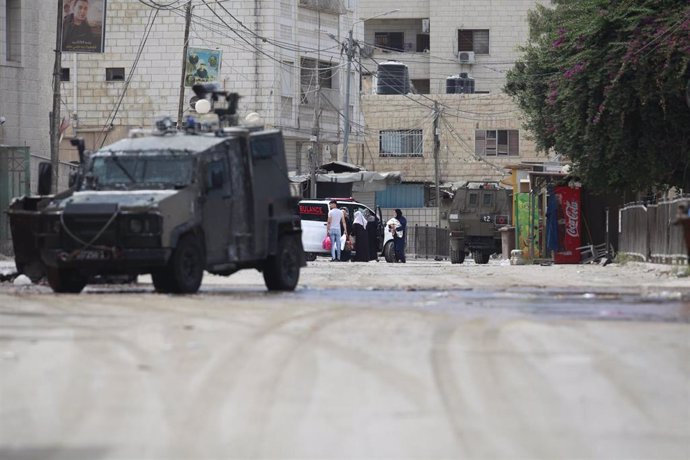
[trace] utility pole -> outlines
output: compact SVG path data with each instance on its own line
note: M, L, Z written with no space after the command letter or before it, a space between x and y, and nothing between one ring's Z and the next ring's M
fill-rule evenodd
M435 174L435 194L437 209L437 227L441 229L440 188L440 164L439 160L440 142L440 130L439 125L440 111L438 101L434 101L433 137L434 141L433 147Z
M189 0L186 7L184 38L181 73L179 97L177 125L178 129L182 128L182 123L185 94L185 77L187 56L190 25L191 21L192 1Z
M310 169L310 198L317 198L317 189L316 172L317 166L320 156L320 105L320 49L321 27L321 20L320 9L317 12L317 58L314 65L313 74L316 79L316 96L314 102L314 110L312 132L311 140Z
M350 112L349 108L351 79L351 67L355 52L355 42L353 39L353 28L349 30L346 48L347 59L346 82L345 107L344 108L344 130L343 153L343 162L348 162L348 154L350 127Z
M57 193L58 183L59 149L59 139L61 87L61 56L63 0L58 1L55 55L53 77L53 102L50 120L50 150L51 148L52 182L51 189L52 193Z

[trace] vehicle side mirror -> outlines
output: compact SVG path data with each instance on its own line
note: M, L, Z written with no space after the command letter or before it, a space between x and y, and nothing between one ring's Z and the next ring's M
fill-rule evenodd
M69 188L73 188L78 182L79 173L72 171L69 173L68 184Z
M52 164L49 162L39 162L38 183L38 195L50 195L51 191L52 181Z

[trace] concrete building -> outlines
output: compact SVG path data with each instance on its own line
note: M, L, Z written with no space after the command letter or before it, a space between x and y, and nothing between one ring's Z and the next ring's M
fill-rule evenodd
M319 142L321 154L313 157L313 162L332 160L341 139L345 81L344 61L340 52L340 45L356 15L357 1L320 0L235 2L230 3L193 0L188 47L221 51L218 79L224 89L240 93L239 111L241 117L253 112L259 113L267 125L282 128L285 135L289 169L303 174L310 169L309 149ZM186 2L174 2L170 7L154 9L137 0L108 0L104 54L63 53L63 98L72 119L72 129L69 134L85 137L87 148L92 149L125 136L130 128L151 126L157 116L168 115L177 118L181 83ZM193 111L189 103L194 94L188 86L184 91L183 106L185 116ZM352 97L351 109L355 123L361 124L358 97ZM65 147L63 141L63 158L75 159L76 152ZM319 139L313 138L314 117L318 117Z
M317 150L312 162L319 164L335 158L337 144L342 141L345 62L340 53L340 44L355 20L357 4L355 0L344 2L335 0L263 1L231 6L193 0L189 47L219 50L222 54L219 78L223 88L241 93L240 114L258 112L267 124L284 129L290 169L302 173L310 171L308 148ZM60 159L65 162L77 160L77 152L68 144L71 137L84 137L89 150L126 136L131 128L151 126L156 118L165 115L178 116L186 2L177 2L169 8L153 9L136 0L108 0L106 13L104 53L96 54L62 52L61 115L70 123L61 145ZM52 85L57 9L47 8L40 0L0 0L0 115L6 120L0 127L0 144L28 146L32 156L32 190L36 192L37 162L50 157L49 114L52 109ZM362 123L358 97L352 97L350 107L354 123ZM97 20L102 0L90 0L90 20ZM190 86L184 89L184 114L191 113L189 102L193 95ZM66 168L61 168L61 189L67 186ZM361 131L352 133L351 142L362 143ZM317 122L319 136L316 140L312 133ZM66 9L72 8L73 0L65 0ZM361 23L354 36L361 38Z
M377 194L377 204L387 208L401 207L419 215L422 223L436 224L435 194L431 187L435 183L434 118L438 118L439 168L440 183L445 185L470 180L500 180L509 175L504 166L525 161L544 161L544 154L539 154L521 122L518 109L509 97L502 92L506 74L519 55L518 47L526 42L528 35L528 12L538 4L549 0L462 0L451 2L436 0L362 0L359 11L362 17L371 17L382 11L397 8L398 12L365 21L362 63L362 111L365 117L366 133L364 145L356 161L371 170L402 170L404 183ZM376 85L388 85L377 71L379 65L391 61L405 64L412 84L411 93L391 95L376 94ZM462 90L448 95L447 83L450 76L456 76L450 82L463 81Z
M33 159L50 158L49 115L52 105L51 88L55 39L55 10L52 15L46 13L44 3L40 0L0 0L0 117L4 118L4 123L0 124L0 145L28 147Z

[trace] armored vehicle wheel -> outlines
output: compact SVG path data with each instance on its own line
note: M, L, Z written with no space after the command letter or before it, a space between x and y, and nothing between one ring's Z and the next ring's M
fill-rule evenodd
M181 238L171 257L167 268L152 274L155 289L159 292L182 293L196 293L200 286L202 280L204 268L204 260L202 247L195 236L188 235Z
M53 268L49 268L46 273L49 285L55 293L80 293L87 283L87 278L81 275L77 272L73 270Z
M455 250L451 249L450 252L450 260L452 264L459 264L463 263L465 258L465 254L464 250Z
M277 290L290 291L294 290L298 282L300 269L299 250L298 243L294 235L283 235L278 242L278 249L276 255L268 258L264 266L263 275L266 286L270 290Z
M388 242L387 242L385 246L384 247L383 254L387 263L394 263L395 261L395 255L394 244L392 240Z
M475 263L480 264L487 264L489 260L490 256L490 254L486 252L476 251L474 254L474 259Z

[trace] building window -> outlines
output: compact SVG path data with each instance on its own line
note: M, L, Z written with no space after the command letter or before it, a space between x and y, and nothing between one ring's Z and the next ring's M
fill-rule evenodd
M22 36L21 19L21 8L20 4L21 0L6 0L5 9L5 44L6 42L5 57L7 62L21 63L21 40Z
M419 52L428 52L430 49L430 35L428 34L418 34L417 36L416 51Z
M475 130L475 153L479 155L490 156L519 156L519 130Z
M404 51L404 32L375 32L375 47L381 48L385 51L397 51L401 52Z
M116 67L118 68L112 67L114 68L106 68L106 81L125 81L125 68Z
M398 155L405 156L422 156L423 152L423 131L420 129L415 129L411 130L380 130L379 152L381 156L394 156Z
M70 81L70 68L61 68L61 73L60 78L62 82L66 82Z
M319 61L317 66L317 61L313 59L303 58L301 60L301 67L300 78L302 86L307 86L316 88L317 84L322 88L333 88L333 64L329 63L330 62Z
M430 94L430 79L412 79L411 82L414 87L416 94Z
M333 63L322 61L318 61L318 66L316 60L307 58L302 58L300 62L300 91L301 89L300 100L300 104L314 104L318 89L335 89L335 80L333 77Z
M476 54L489 54L489 30L458 30L458 51L470 51Z

